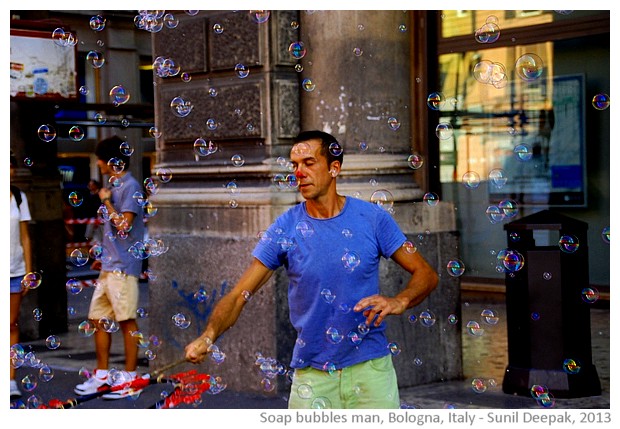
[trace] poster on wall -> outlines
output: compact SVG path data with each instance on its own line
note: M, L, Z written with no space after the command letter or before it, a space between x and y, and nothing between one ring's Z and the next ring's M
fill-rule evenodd
M11 29L10 36L10 97L16 99L73 99L77 97L76 46L72 41L77 40L71 32L61 33L16 29Z
M571 75L569 76L557 76L552 79L550 108L539 110L525 110L521 113L528 118L528 131L520 135L512 142L512 146L505 151L501 161L502 181L489 180L489 198L492 203L508 198L523 206L548 206L585 207L587 202L585 143L584 75Z

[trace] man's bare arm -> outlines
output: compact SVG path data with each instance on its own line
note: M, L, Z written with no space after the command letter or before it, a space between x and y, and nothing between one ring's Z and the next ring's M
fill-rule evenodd
M206 327L202 334L185 347L185 355L187 360L193 363L199 363L203 361L207 354L209 346L224 332L234 325L238 319L242 310L250 297L258 291L269 279L273 272L259 261L255 257L240 279L231 291L223 297L219 301L214 308Z

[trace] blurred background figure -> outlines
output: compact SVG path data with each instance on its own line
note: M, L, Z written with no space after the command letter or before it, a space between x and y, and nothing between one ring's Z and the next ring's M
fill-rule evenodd
M17 165L16 159L11 153L10 164L11 183L10 188L10 341L11 347L19 342L19 329L18 322L22 298L29 290L21 284L25 275L33 271L32 260L32 251L29 230L29 223L31 219L27 198L25 193L12 183L15 169ZM11 362L10 369L10 392L11 398L20 397L21 393L15 379L15 369Z

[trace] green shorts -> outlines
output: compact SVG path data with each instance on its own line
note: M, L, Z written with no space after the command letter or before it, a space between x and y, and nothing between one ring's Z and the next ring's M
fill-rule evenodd
M309 367L295 370L288 405L288 409L319 409L323 408L344 409L400 409L400 401L396 374L392 361L391 354L383 357L370 360L341 369L331 373Z

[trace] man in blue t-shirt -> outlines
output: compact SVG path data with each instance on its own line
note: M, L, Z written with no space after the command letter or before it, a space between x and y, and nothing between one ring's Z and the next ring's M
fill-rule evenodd
M254 259L232 291L218 302L203 333L185 348L187 360L194 363L203 361L210 345L237 320L248 297L260 288L281 265L286 269L289 280L288 297L291 321L297 332L291 367L295 369L288 408L400 408L398 388L383 321L388 314L400 314L423 301L438 283L438 276L418 252L411 252L406 245L406 238L390 214L378 205L338 194L335 183L343 162L342 149L334 137L321 131L306 131L298 136L291 151L291 159L300 192L305 200L282 214L262 235L252 254ZM394 297L379 295L379 264L381 257L391 258L412 275L406 287Z

